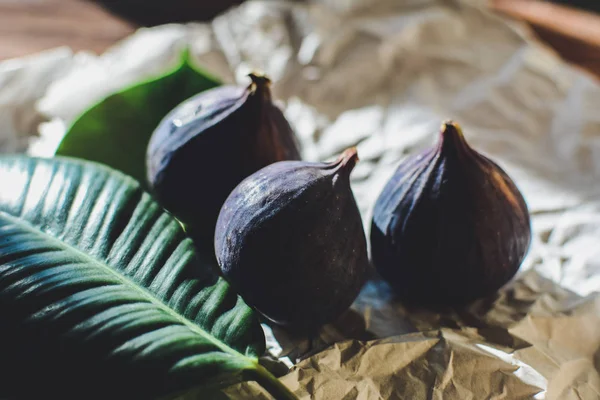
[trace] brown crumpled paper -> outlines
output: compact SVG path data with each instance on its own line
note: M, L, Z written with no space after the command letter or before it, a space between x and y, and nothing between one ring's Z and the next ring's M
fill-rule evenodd
M563 289L534 271L530 271L506 287L493 299L483 299L465 310L447 310L440 312L407 309L394 299L387 284L371 280L353 307L354 312L360 312L365 322L362 332L353 332L357 336L375 335L382 338L371 340L339 340L296 364L281 380L302 399L457 399L596 399L600 398L600 298L593 295L584 298ZM245 383L229 388L225 393L233 399L244 398L271 399L268 395L255 383ZM346 317L337 322L343 325Z
M409 154L433 143L441 119L454 118L463 126L467 140L478 150L495 159L513 178L526 198L532 216L533 242L519 275L493 298L480 300L465 310L410 310L397 301L388 286L375 277L367 284L350 311L309 339L264 323L269 357L292 369L280 379L303 399L345 400L416 399L600 399L600 113L600 85L590 77L560 61L552 52L532 41L525 27L488 12L484 0L318 0L295 2L252 0L205 24L177 24L142 29L101 56L58 50L0 65L0 151L22 151L41 156L51 155L70 121L86 107L116 89L169 68L182 45L191 45L192 53L203 66L227 82L242 82L249 69L262 69L273 79L273 88L300 139L305 160L329 160L346 147L356 145L361 159L352 175L352 187L363 216L368 236L373 202L400 161ZM229 398L270 398L256 384L246 383L225 390Z

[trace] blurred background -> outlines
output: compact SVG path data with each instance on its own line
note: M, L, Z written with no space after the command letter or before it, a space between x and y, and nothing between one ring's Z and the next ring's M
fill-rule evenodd
M136 28L163 24L171 22L208 21L219 13L244 0L171 0L165 1L149 0L0 0L0 60L23 56L66 44L75 51L84 50L101 53L116 42L133 32ZM600 79L600 0L556 0L552 1L526 0L487 0L497 12L528 23L539 39L549 45L565 60L591 73Z

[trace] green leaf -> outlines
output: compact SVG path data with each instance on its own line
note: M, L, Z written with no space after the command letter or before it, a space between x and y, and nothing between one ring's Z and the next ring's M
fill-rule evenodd
M209 267L201 264L191 240L186 238L178 222L160 208L135 180L100 164L65 158L40 159L8 155L0 158L0 367L1 375L0 396L23 398L147 399L180 394L190 390L214 390L242 380L257 380L280 398L295 398L256 361L264 350L264 337L255 313L236 295L225 281L213 275Z
M146 169L145 165L146 147L154 130L165 115L184 100L200 92L218 86L220 82L192 65L188 51L186 49L177 67L163 75L127 88L105 98L84 112L71 124L57 150L56 155L76 157L105 164L129 175L146 185Z

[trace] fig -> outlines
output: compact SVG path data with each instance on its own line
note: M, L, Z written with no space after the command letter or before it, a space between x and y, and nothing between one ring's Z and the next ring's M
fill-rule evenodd
M293 161L278 162L264 168L242 181L227 198L219 214L214 239L216 257L223 275L246 301L271 321L282 326L292 327L295 331L308 332L335 320L352 304L364 284L369 266L365 234L359 211L350 186L350 174L358 159L356 149L352 148L345 151L336 161L328 163Z
M193 237L207 240L211 251L215 224L222 204L232 189L247 176L272 163L285 160L300 160L300 155L295 136L290 125L279 108L273 103L270 88L270 80L265 76L250 73L251 83L246 87L226 85L202 92L184 101L163 118L151 136L146 153L147 178L151 191L162 206L193 232Z
M530 217L525 200L513 181L501 167L469 146L458 124L447 120L442 126L438 143L420 154L411 156L399 166L380 194L374 207L370 238L372 262L379 273L395 290L400 298L406 302L421 306L465 305L479 298L493 294L516 274L528 250L531 239Z

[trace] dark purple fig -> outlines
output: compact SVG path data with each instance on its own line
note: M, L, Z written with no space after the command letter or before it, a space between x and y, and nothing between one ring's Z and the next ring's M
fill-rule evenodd
M382 192L375 205L370 236L372 261L381 276L395 288L400 298L418 305L461 305L494 293L514 276L526 254L531 241L530 218L526 203L513 181L497 164L477 152L468 145L457 123L449 121L443 124L438 144L419 155L410 157L401 164Z
M321 163L294 161L278 162L260 170L243 181L229 196L221 209L215 233L215 252L224 277L235 287L245 300L273 322L302 331L310 331L335 319L353 303L365 281L368 268L366 240L359 211L350 187L349 175L358 159L356 151L353 147L345 151L334 163Z
M215 224L221 206L229 193L246 177L269 164L279 161L300 159L299 153L294 133L281 111L272 101L269 78L251 73L252 82L248 87L222 86L201 93L183 102L164 117L152 135L147 150L147 179L154 194L160 204L193 231L194 236L208 241L211 248Z

